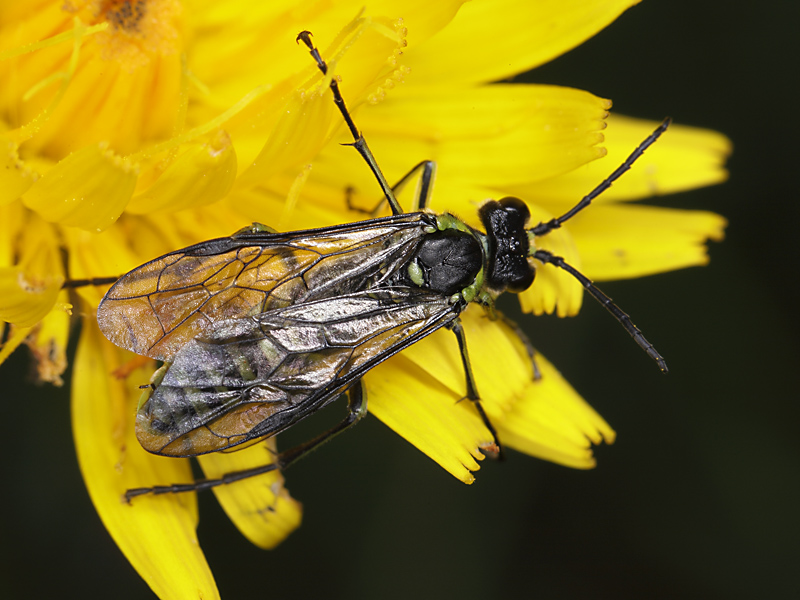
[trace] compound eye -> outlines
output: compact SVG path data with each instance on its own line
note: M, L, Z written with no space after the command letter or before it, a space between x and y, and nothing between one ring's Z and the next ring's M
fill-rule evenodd
M522 221L523 225L526 223L530 216L530 212L526 204L518 198L514 197L504 197L498 201L506 213L518 215L518 218Z
M526 272L520 274L508 283L507 287L507 291L517 294L525 291L532 285L535 278L536 271L532 267Z

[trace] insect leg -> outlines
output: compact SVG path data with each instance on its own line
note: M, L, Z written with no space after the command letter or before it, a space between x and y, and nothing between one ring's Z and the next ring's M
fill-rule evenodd
M537 352L530 339L521 327L513 320L508 317L503 313L495 309L496 314L503 323L510 328L522 343L531 362L533 371L533 379L536 381L540 380L542 376L536 360L536 356Z
M472 402L479 414L483 422L493 437L496 448L490 452L502 460L504 458L503 449L501 445L496 431L481 403L475 382L467 350L466 339L465 333L461 324L460 319L455 319L449 327L454 333L458 341L460 353L465 374L467 391L466 398Z
M277 461L280 465L280 469L284 469L307 455L360 421L367 413L366 391L363 382L360 378L348 392L348 414L345 419L332 428L309 441L287 450L279 454Z
M272 463L248 469L227 473L218 478L197 480L191 483L128 489L124 495L124 499L128 504L135 497L151 494L157 495L190 492L196 492L231 483L276 470L283 470L333 438L353 425L367 414L367 405L363 383L359 379L348 392L348 414L346 418L334 427L307 442L280 453Z
M354 139L352 146L356 149L368 165L380 185L386 199L390 204L393 215L402 214L403 212L393 192L381 170L363 135L358 130L346 106L338 86L338 82L334 76L330 83L330 88L333 94L335 103L343 117ZM303 31L298 34L296 41L302 41L308 48L319 69L323 74L327 74L328 66L311 40L311 32Z
M667 129L671 122L671 118L666 118L626 159L614 172L588 194L582 198L580 202L566 213L545 223L541 223L531 230L534 235L543 235L555 229L560 228L563 223L588 206L597 197L605 191L634 164L636 160L642 156L645 150L655 142Z
M80 287L95 286L102 286L115 283L120 277L102 277L100 278L96 278L76 279L66 280L62 285L62 289L72 289Z
M418 211L423 209L428 206L432 192L432 187L436 172L436 164L434 161L426 160L417 164L396 183L392 186L392 190L397 196L402 190L415 175L418 171L422 170L418 187L415 194L414 203L411 210ZM347 207L352 210L376 216L385 201L385 198L379 200L375 207L371 210L355 207L352 203L352 188L349 188L346 196Z
M629 316L624 312L588 278L563 260L564 259L545 250L538 250L531 256L544 263L551 264L566 271L578 280L587 291L615 317L631 336L638 345L656 362L663 373L667 373L668 369L665 361L650 342L648 342L642 333L633 323Z

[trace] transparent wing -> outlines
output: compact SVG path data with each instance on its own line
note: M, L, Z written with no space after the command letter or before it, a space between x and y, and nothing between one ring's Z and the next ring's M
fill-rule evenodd
M120 278L109 290L98 307L97 317L101 332L116 345L159 360L171 360L184 344L207 331L216 321L250 316L298 303L339 296L379 285L409 260L432 217L420 212L327 228L281 234L246 233L209 241L165 255L137 268Z
M384 288L272 310L254 317L221 321L213 325L202 338L191 340L178 352L160 382L141 406L137 418L137 435L141 444L150 452L173 456L189 456L222 450L280 432L334 399L370 369L392 355L452 321L461 310L440 295L407 288Z

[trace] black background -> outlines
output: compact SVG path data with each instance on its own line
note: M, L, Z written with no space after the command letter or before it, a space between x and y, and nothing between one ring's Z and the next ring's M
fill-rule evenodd
M526 318L532 340L619 433L617 444L597 449L599 467L589 472L573 471L513 453L504 464L486 464L472 487L462 485L372 417L288 473L288 487L305 505L304 525L274 552L264 552L250 545L225 518L211 494L201 496L200 538L223 597L474 598L800 598L797 571L800 493L797 423L800 416L792 373L798 372L798 287L796 282L798 207L798 31L800 2L775 0L757 3L685 0L647 0L583 46L532 73L532 81L574 86L614 100L616 112L658 120L669 114L679 123L710 127L731 136L735 147L728 184L659 199L659 205L714 210L730 219L726 242L711 247L711 266L602 286L642 325L669 362L671 373L663 378L603 310L589 301L577 319ZM70 437L68 388L34 387L18 376L28 368L24 351L2 366L3 492L0 496L0 578L5 598L39 598L78 594L85 597L146 598L153 596L104 531L83 487Z

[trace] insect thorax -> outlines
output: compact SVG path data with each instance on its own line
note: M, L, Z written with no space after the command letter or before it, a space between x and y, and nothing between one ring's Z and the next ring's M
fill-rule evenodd
M412 284L446 296L450 296L461 293L464 289L474 284L482 269L484 254L481 244L472 233L453 229L427 234L420 244L407 270L407 275Z

